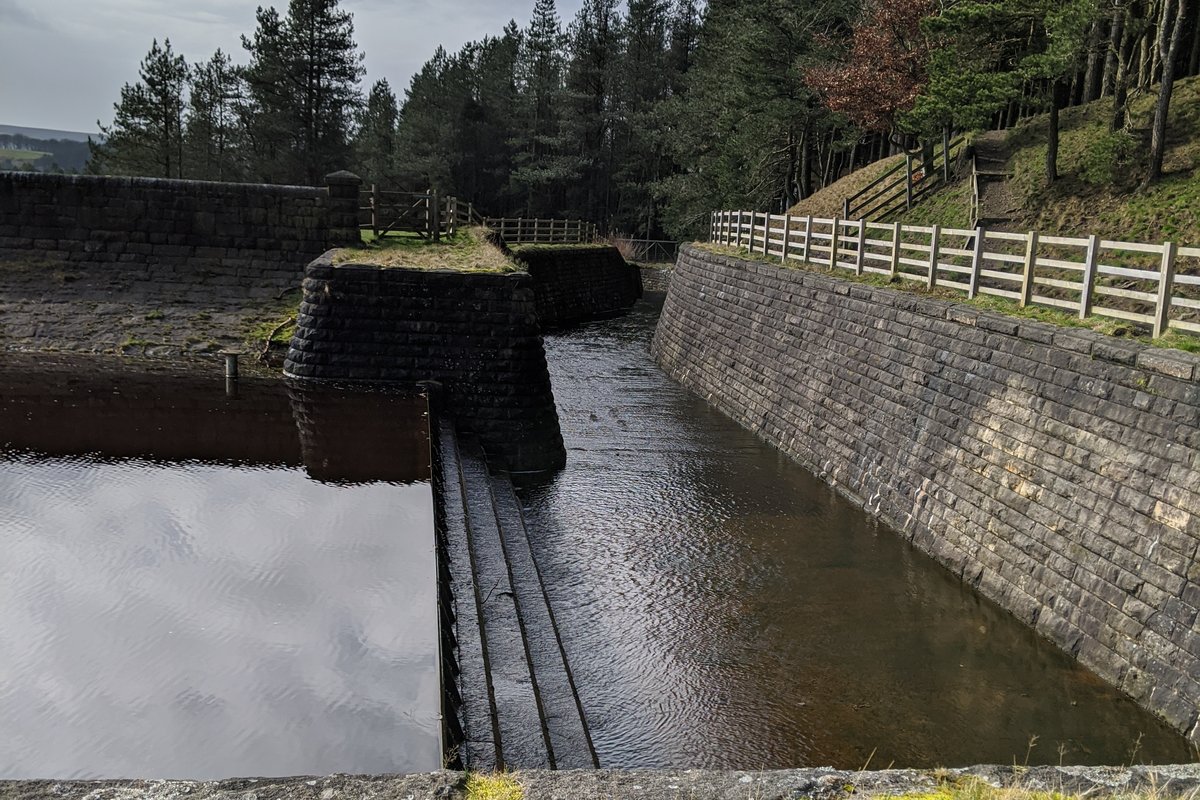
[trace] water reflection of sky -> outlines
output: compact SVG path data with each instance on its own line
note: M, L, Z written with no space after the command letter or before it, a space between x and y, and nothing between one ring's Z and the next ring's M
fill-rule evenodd
M234 466L18 455L0 462L0 777L208 777L422 771L439 768L439 701L432 497L428 482L336 485L314 481L300 467Z

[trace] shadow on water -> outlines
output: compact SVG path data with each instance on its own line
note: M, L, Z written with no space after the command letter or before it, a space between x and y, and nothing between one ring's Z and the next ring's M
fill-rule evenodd
M0 778L182 777L424 771L440 767L439 694L432 496L429 483L428 430L424 398L290 389L279 381L244 379L227 395L224 381L174 373L100 372L89 362L49 364L9 356L0 362L0 551Z
M548 337L546 348L569 459L566 471L521 492L536 554L544 574L602 765L609 767L694 766L752 769L823 764L844 768L1002 763L1170 763L1194 760L1185 740L1103 682L799 467L671 381L653 362L647 351L661 301L643 301L629 316Z

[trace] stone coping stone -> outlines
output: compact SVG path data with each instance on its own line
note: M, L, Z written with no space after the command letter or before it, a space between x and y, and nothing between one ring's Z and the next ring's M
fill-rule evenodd
M616 770L520 771L511 774L524 788L524 800L787 800L893 796L928 792L941 781L975 776L994 786L1010 786L1100 797L1147 792L1162 800L1200 791L1200 764L1145 767L1043 767L979 766L950 770L849 771L826 768L762 771L660 770ZM348 776L242 779L211 781L159 780L109 781L0 781L0 800L26 800L30 798L57 798L61 800L128 800L189 798L199 800L465 800L466 773L445 771L412 775Z

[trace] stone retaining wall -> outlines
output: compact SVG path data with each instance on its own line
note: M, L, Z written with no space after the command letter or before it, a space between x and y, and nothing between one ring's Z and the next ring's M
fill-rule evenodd
M538 316L544 328L554 328L613 315L631 307L642 294L639 268L625 262L616 247L595 247L529 246L516 249L514 257L525 265L533 280Z
M667 292L669 287L672 274L672 270L668 268L664 268L641 266L640 270L642 285L645 292Z
M328 189L321 188L99 176L75 176L0 172L0 259L30 259L98 265L115 272L150 273L153 280L187 284L200 273L210 284L249 285L293 285L302 274L302 265L348 236L338 200L344 194L347 202L357 204L357 183L344 183L336 173Z
M1200 630L1200 567L1196 563L1200 521L1200 358L1107 336L983 312L976 308L721 255L692 246L682 249L652 348L659 363L676 379L853 498L981 591L1200 743Z
M333 264L329 253L312 262L307 269L297 329L285 362L284 373L298 379L342 380L412 385L427 380L441 383L442 408L464 430L478 435L493 466L524 472L560 468L566 460L535 308L533 281L527 273L498 274L392 269L352 264Z

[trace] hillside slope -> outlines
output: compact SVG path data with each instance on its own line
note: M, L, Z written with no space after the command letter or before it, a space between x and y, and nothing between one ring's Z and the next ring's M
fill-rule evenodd
M1139 187L1148 155L1149 131L1155 95L1151 90L1134 99L1131 106L1132 133L1113 134L1107 129L1113 102L1107 99L1062 111L1059 162L1060 179L1050 186L1045 183L1046 115L1035 116L1007 132L1007 145L1012 155L1008 166L1015 174L1008 187L1014 197L1013 219L1002 227L1012 230L1032 230L1076 237L1094 233L1106 238L1154 242L1169 240L1188 245L1200 244L1200 76L1177 82L1171 108L1163 179L1147 188ZM965 227L970 225L971 188L969 174L934 193L897 219L908 224ZM794 207L791 213L828 217L840 214L842 200L868 183L902 156L896 156L873 164L847 176Z
M903 154L899 154L875 162L849 174L825 187L798 203L789 210L790 215L805 216L809 215L822 218L830 218L842 215L844 199L861 190L888 169L904 160Z

